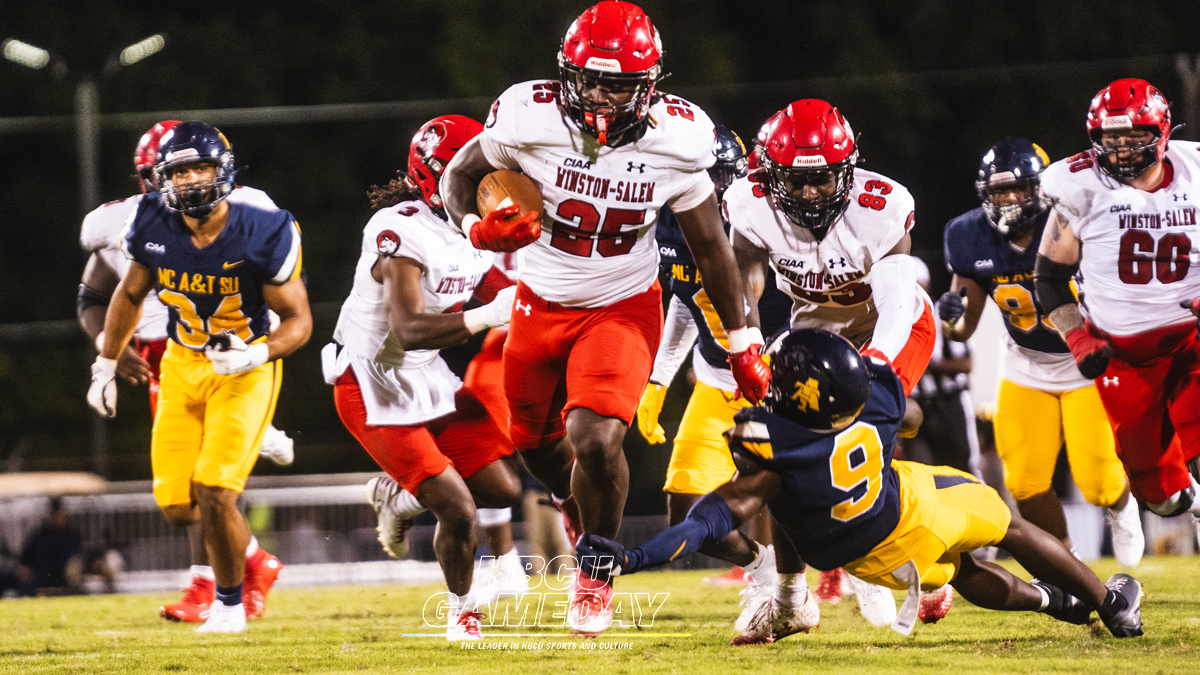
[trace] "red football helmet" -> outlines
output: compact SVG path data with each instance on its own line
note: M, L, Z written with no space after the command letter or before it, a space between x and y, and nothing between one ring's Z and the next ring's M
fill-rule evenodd
M178 120L167 120L156 124L143 134L138 143L135 150L134 162L140 187L143 194L148 192L157 191L159 187L154 176L154 167L157 161L157 152L162 137L171 129L182 122Z
M482 132L484 126L474 119L459 115L438 116L427 122L418 129L410 145L407 169L408 180L421 192L423 201L436 210L442 209L443 203L438 191L440 177L446 166L460 149L472 138Z
M1137 178L1155 163L1161 161L1167 148L1171 128L1169 103L1158 89L1141 79L1127 78L1114 81L1097 94L1090 105L1086 120L1087 129L1099 166L1114 178L1127 180ZM1103 133L1134 130L1150 131L1154 137L1147 142L1128 143L1118 147L1111 145L1106 147L1102 140Z
M759 162L765 175L759 181L767 183L773 203L797 224L808 229L820 240L848 206L854 168L858 154L853 132L849 124L835 107L820 99L805 99L794 102L771 118L760 131L757 141L762 147Z
M643 10L634 4L617 0L605 0L583 12L568 29L558 58L561 84L559 103L567 115L585 132L595 136L601 144L620 143L636 139L645 125L657 82L661 79L662 48L658 33Z

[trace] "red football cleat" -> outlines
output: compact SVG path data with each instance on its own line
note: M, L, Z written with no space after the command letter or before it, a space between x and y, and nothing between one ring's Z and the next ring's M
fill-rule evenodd
M611 582L602 582L589 576L581 569L576 569L573 591L567 617L567 626L576 633L595 635L607 630L613 619L612 599L613 589Z
M260 548L250 557L246 561L243 589L243 601L247 618L258 618L264 615L265 609L265 600L268 593L283 567L278 558Z
M951 607L953 600L953 588L949 585L945 585L935 591L928 593L923 593L918 611L918 618L925 624L935 623L945 617Z
M210 608L215 599L215 581L198 575L193 575L189 586L184 589L184 596L181 601L159 607L159 612L161 617L170 621L198 623L203 623L208 617Z
M843 599L843 594L842 587L844 578L847 574L843 569L838 568L833 570L821 572L818 585L813 594L819 602L831 604L836 604Z

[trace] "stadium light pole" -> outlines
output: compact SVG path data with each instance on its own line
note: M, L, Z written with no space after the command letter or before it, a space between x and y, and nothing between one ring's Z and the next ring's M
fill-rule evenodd
M116 76L123 67L131 66L161 51L167 42L164 34L155 34L126 47L110 56L98 72L85 73L76 81L74 103L80 183L79 190L81 216L86 214L101 203L99 173L98 77L110 78ZM35 70L50 68L51 75L57 78L66 77L69 73L64 61L49 51L14 38L9 38L0 43L0 55L10 62ZM92 470L106 479L109 472L109 457L107 439L107 424L94 410L90 416Z
M1200 55L1178 54L1176 58L1176 70L1181 80L1182 88L1181 114L1178 121L1185 123L1184 138L1194 141L1200 140Z

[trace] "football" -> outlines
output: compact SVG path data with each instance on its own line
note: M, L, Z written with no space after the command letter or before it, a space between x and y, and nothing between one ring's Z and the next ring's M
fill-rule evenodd
M520 172L502 169L487 174L481 181L477 190L477 206L481 216L485 216L492 211L515 204L520 206L522 216L531 211L536 211L540 217L544 216L543 209L543 198L539 189L530 178Z

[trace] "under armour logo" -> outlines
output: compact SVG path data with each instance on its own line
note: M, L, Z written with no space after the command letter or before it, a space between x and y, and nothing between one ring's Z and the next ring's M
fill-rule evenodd
M840 266L844 267L848 265L847 264L844 257L840 257L836 260L832 257L828 261L829 268L830 267Z
M522 305L521 301L518 298L515 303L514 309L517 311L523 311L526 317L530 316L532 305L528 304Z
M1174 194L1173 197L1174 201L1178 202L1179 201L1187 201L1187 193L1182 193L1180 194Z
M1119 377L1115 376L1113 377L1102 377L1102 384L1107 387L1108 386L1119 386Z
M636 164L632 161L628 161L627 171L631 173L636 169L639 173L644 174L646 165L646 163L640 163Z

